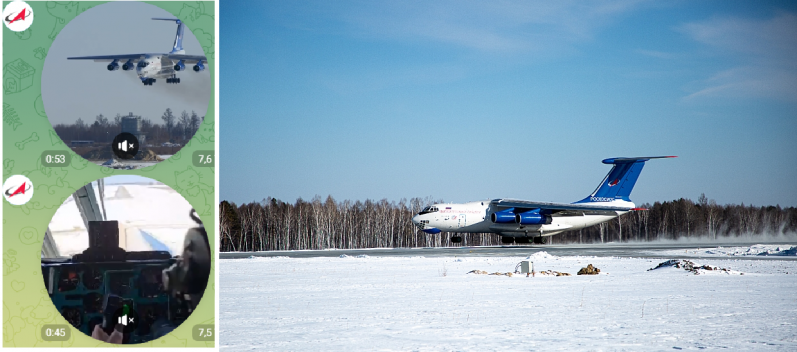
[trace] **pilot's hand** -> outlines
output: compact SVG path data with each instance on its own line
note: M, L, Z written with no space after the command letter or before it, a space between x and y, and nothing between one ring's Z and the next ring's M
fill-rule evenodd
M92 338L102 341L110 343L119 344L123 344L123 338L122 329L121 325L117 325L117 326L111 334L110 336L101 328L100 324L96 324L94 329L92 333Z

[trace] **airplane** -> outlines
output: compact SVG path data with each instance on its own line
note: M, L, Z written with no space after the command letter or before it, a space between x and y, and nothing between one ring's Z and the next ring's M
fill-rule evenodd
M418 229L429 234L448 232L454 233L450 240L454 243L462 243L461 233L494 233L500 235L503 244L520 243L544 244L546 237L595 225L615 218L630 211L646 210L638 207L628 198L646 161L653 159L672 158L677 156L655 156L651 157L623 157L604 159L602 163L614 165L596 189L584 199L571 203L558 203L529 201L505 198L488 201L478 201L461 204L435 204L427 206L411 219Z
M186 64L194 64L193 69L196 72L204 71L207 60L205 56L193 55L185 55L185 51L182 46L184 24L181 20L174 18L151 18L154 20L175 21L178 25L175 39L172 50L168 53L148 53L98 56L68 57L69 60L93 60L97 62L110 62L107 66L108 71L117 71L120 67L120 61L122 70L127 71L135 69L138 76L144 85L153 85L157 78L166 78L166 82L172 84L179 84L181 79L176 76L176 72L186 70Z

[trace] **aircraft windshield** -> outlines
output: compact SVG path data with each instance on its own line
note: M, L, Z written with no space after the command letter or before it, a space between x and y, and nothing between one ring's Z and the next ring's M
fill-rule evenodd
M100 207L108 220L116 220L119 224L119 247L129 251L148 251L157 250L168 251L174 256L182 254L185 235L188 229L198 226L189 216L192 207L181 195L170 188L153 180L137 176L123 176L107 177L104 192L100 192L97 182L92 183L97 201L104 199ZM49 225L50 232L57 249L57 257L70 257L85 250L89 244L88 233L74 198L70 195L56 212Z
M434 206L428 206L424 208L418 215L422 215L424 214L436 212L438 211L438 208Z
M147 66L147 62L143 60L142 60L138 62L138 67L141 67L142 68Z

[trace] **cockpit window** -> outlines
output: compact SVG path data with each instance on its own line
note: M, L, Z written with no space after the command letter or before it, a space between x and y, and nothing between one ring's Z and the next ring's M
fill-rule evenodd
M174 256L182 254L186 235L189 229L197 227L197 223L189 215L192 207L181 195L170 188L151 179L138 176L119 175L103 179L104 183L102 192L97 181L93 182L92 186L97 202L97 206L105 215L106 220L118 220L119 236L119 247L129 252L160 250L169 252ZM79 208L73 195L66 198L54 215L48 226L55 250L49 255L42 254L42 258L71 257L86 250L89 246L89 234Z
M438 208L434 206L428 206L424 208L418 215L421 215L429 213L433 213L438 211Z
M144 60L142 60L138 62L138 67L142 68L147 66L147 62Z

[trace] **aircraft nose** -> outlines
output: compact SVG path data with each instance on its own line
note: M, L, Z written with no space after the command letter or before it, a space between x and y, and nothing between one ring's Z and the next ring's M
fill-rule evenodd
M420 222L419 215L415 215L412 219L412 222L417 225Z

